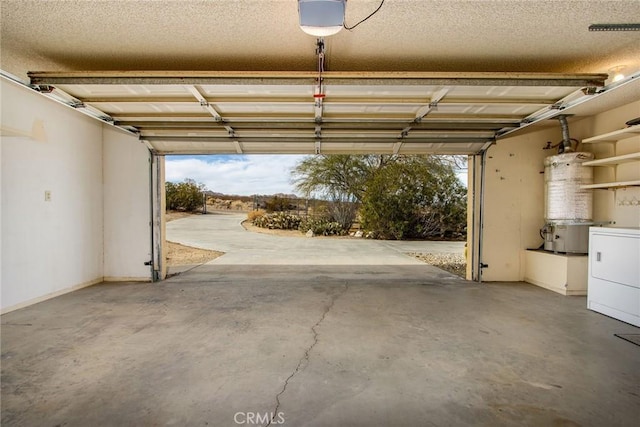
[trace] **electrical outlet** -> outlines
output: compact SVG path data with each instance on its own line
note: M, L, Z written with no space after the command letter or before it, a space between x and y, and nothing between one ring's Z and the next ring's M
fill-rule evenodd
M46 190L44 194L44 199L46 202L50 202L51 200L51 191L47 190Z

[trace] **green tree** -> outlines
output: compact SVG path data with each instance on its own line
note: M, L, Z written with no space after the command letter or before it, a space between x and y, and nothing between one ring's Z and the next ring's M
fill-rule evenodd
M361 215L363 228L374 233L376 237L390 239L419 238L441 238L464 233L466 221L466 189L457 179L454 168L449 159L432 156L406 156L378 170L369 182L362 204Z
M375 171L394 161L397 156L375 155L321 155L305 157L292 171L293 182L298 190L308 197L314 194L330 200L336 198L360 201L366 190L367 183Z
M331 201L330 210L332 219L349 228L355 216L355 203L361 204L360 214L364 228L380 238L421 238L440 237L463 232L466 225L466 189L457 178L454 172L464 164L464 158L453 156L350 155L325 155L306 158L295 167L292 174L297 190L309 195L313 193Z
M327 221L338 222L344 231L348 231L356 218L357 208L365 193L368 182L377 170L393 160L396 156L374 155L322 155L307 157L297 164L292 173L292 180L298 191L309 197L313 195L329 201Z
M204 184L198 184L195 180L187 178L184 182L179 183L167 182L165 184L166 200L166 206L168 210L176 210L195 211L203 205L203 197L202 193L205 189Z

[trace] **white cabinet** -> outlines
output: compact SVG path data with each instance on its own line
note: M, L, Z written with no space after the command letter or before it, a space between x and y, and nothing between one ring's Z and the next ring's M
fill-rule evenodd
M588 295L588 308L601 313L640 327L640 229L596 227L591 227L589 237Z
M588 259L586 255L578 254L560 254L547 251L537 250L525 250L525 262L524 281L553 291L565 295L587 295L587 283Z

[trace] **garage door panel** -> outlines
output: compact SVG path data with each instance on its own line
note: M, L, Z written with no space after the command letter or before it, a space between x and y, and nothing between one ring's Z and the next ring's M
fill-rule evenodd
M94 102L90 105L108 114L135 113L139 114L150 113L160 113L164 112L171 113L202 113L202 108L198 103L190 102L164 102L160 103L152 102L129 102L125 103L109 102Z
M573 97L580 97L585 86L604 84L605 75L554 75L470 73L466 75L434 73L324 73L320 88L317 74L304 72L185 72L174 76L166 72L90 72L60 73L30 73L32 81L54 85L49 96L129 130L137 131L158 153L311 153L316 152L474 154L488 147L496 137L531 122L531 118L549 111L554 104Z

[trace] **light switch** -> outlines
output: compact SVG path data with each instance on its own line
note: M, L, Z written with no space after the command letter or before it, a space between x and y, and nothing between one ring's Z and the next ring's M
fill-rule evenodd
M44 200L47 202L51 201L51 191L47 190L46 190L44 194Z

